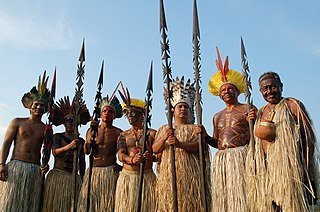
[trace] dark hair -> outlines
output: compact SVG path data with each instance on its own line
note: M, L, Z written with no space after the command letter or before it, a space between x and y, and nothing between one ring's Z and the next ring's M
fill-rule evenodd
M271 72L266 72L262 74L259 78L259 85L263 80L270 79L275 79L277 83L278 83L282 90L283 86L283 82L282 84L280 77L277 73L270 71Z

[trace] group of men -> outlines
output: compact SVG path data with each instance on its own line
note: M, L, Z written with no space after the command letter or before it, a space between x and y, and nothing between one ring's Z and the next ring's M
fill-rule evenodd
M260 91L267 104L258 111L254 105L249 111L247 104L239 103L238 96L245 91L245 82L241 73L228 68L228 60L224 64L219 55L216 62L218 70L209 81L209 92L220 97L227 107L213 116L213 136L209 135L204 126L194 125L194 112L195 89L190 81L184 82L184 78L173 80L171 84L172 96L170 100L174 121L171 128L165 125L156 130L150 129L144 132L143 123L146 106L144 101L133 98L128 94L124 94L123 105L114 95L110 100L107 96L100 103L100 123L92 120L85 140L79 137L76 128L78 122L84 124L89 121L90 115L84 103L78 105L66 97L57 102L53 107L52 123L57 126L63 124L66 132L54 134L51 150L55 159L53 168L48 174L42 191L42 177L49 169L48 165L40 166L40 152L44 139L45 126L41 119L47 108L48 92L45 80L38 82L38 88L34 88L22 98L23 105L30 110L30 116L26 118L16 118L12 120L5 135L0 154L0 211L39 211L42 204L42 211L67 211L76 206L76 211L85 211L87 206L87 191L90 183L90 211L137 211L138 202L140 163L145 163L144 170L141 211L174 211L173 201L170 145L174 145L176 175L178 211L206 211L201 196L202 185L200 181L199 135L207 150L207 144L218 149L211 166L208 150L205 155L207 175L204 177L207 187L208 210L216 211L308 211L317 200L318 178L316 147L316 139L310 118L301 102L293 98L282 98L283 85L278 74L273 72L263 73L259 79ZM123 113L127 118L131 128L124 131L112 125L114 119L122 117ZM94 156L91 181L89 182L89 169L85 174L84 155L93 152ZM254 130L254 140L250 139L249 121L255 121ZM12 141L14 145L11 161L6 163ZM98 132L93 144L91 134L94 127L98 127ZM146 147L147 151L142 151L144 133L147 135ZM117 158L124 166L117 165Z

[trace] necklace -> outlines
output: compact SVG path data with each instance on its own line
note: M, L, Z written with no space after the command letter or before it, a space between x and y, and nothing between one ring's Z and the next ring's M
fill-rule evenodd
M143 129L138 129L137 131L138 137L136 134L133 128L130 128L130 131L132 135L135 140L135 144L137 148L139 146L139 142L141 138L143 133Z

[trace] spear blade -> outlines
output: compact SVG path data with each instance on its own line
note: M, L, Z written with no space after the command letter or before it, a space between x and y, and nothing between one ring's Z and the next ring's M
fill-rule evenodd
M82 63L85 61L85 50L84 39L83 37L82 47L81 48L81 52L79 58L79 62Z
M171 70L171 63L170 58L169 41L166 33L167 31L167 26L164 7L163 0L160 0L160 32L162 40L161 43L161 56L162 60L163 78L166 86L165 89L166 108L168 123L168 127L172 129L172 120L173 116L172 111L172 103L171 105L172 91L170 85L172 81ZM174 211L177 212L178 210L177 189L176 176L175 157L175 153L174 146L170 144L170 151L172 182L173 204Z

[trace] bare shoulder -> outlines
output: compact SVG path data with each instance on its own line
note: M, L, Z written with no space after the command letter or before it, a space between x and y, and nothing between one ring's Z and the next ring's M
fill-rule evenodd
M301 110L305 111L305 107L301 101L297 99L293 98L287 98L286 101L289 109L295 114L297 114L299 110L303 109Z
M114 126L114 128L118 135L119 134L123 132L123 130L119 128Z
M158 132L154 129L150 128L149 130L148 128L148 133L151 133L149 134L154 135Z

